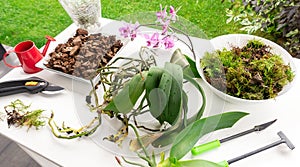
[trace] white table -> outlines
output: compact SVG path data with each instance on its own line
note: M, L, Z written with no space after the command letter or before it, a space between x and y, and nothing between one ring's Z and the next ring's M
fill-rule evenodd
M300 147L300 134L298 128L300 125L300 115L298 110L300 95L300 82L298 78L295 83L294 87L284 96L268 103L253 105L240 105L225 103L224 107L224 111L244 111L252 114L240 120L233 128L219 131L206 136L201 139L198 144L220 138L252 128L255 125L270 121L276 118L278 119L276 123L260 133L253 133L225 143L219 148L196 157L192 157L189 153L183 158L196 158L205 159L217 162L224 160L228 160L242 154L271 143L280 139L276 132L283 131L296 147L293 151L290 151L287 146L283 144L275 148L266 151L259 154L232 164L231 167L249 167L258 166L262 167L289 166L298 166L298 160L300 156L299 145ZM89 138L83 138L71 140L57 139L52 135L48 126L37 130L32 129L28 131L26 128L7 128L6 122L0 122L0 133L13 140L23 147L27 152L43 166L64 166L68 167L93 166L108 166L106 167L118 166L113 154L99 147ZM3 107L18 98L28 104L32 102L32 108L40 108L55 112L55 121L60 124L64 120L69 126L76 127L80 127L81 123L74 109L74 101L71 91L73 81L67 78L45 70L35 74L25 74L20 68L16 68L0 79L2 81L13 79L26 78L30 76L38 76L50 82L65 87L66 91L60 94L49 96L40 93L35 95L21 94L1 97L0 110L3 111ZM66 36L72 36L77 27L73 24L56 37L57 42L63 41ZM213 94L206 88L204 89L208 97L208 101L219 102L223 101ZM294 59L296 66L300 68L300 60ZM103 19L103 26L112 20ZM55 46L51 44L50 49Z

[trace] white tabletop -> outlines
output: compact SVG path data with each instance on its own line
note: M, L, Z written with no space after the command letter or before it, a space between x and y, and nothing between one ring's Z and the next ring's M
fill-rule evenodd
M277 122L262 132L254 133L248 135L225 143L219 148L196 157L192 157L190 153L185 156L186 159L195 158L205 159L217 162L230 159L258 148L267 145L280 139L276 132L282 131L289 138L296 148L292 151L284 144L248 158L232 164L231 167L248 167L259 166L263 167L286 166L297 166L300 153L298 146L300 146L300 134L298 128L300 125L300 116L298 109L300 94L300 82L298 78L289 92L282 97L270 102L256 105L240 105L225 103L223 111L240 111L249 112L250 115L242 119L232 128L219 131L203 137L198 143L200 143L222 138L232 134L246 130L253 127L255 125L270 121L278 118ZM39 130L32 129L27 132L27 128L7 128L6 122L0 121L0 133L15 141L21 145L54 162L59 165L68 167L93 166L106 166L110 167L118 165L112 153L103 149L97 145L89 138L84 138L69 140L57 139L51 133L50 129L47 125ZM31 76L37 76L57 85L63 86L67 90L62 93L50 96L41 94L42 93L32 95L26 94L11 95L5 97L1 97L0 110L3 111L3 107L16 99L20 99L27 104L32 103L32 108L46 109L49 114L52 109L55 113L55 120L59 125L63 120L68 125L74 127L80 127L81 123L74 107L74 100L72 92L72 80L63 76L44 70L38 73L29 75L24 73L21 68L16 68L0 79L2 81L13 79L27 78ZM73 24L56 37L58 43L64 40L66 36L72 36L77 27ZM214 103L222 103L222 100L213 94L205 87L209 102L212 98ZM294 59L296 67L300 67L300 60ZM103 19L103 26L112 20ZM212 106L215 104L208 104Z

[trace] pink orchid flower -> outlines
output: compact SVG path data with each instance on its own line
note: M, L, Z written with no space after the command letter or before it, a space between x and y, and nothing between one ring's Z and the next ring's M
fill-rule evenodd
M160 11L156 12L156 16L157 18L156 23L159 23L158 26L162 26L162 30L161 35L157 32L153 34L152 35L139 33L139 28L144 25L140 25L137 21L135 24L131 24L125 23L123 27L119 28L121 35L122 36L126 38L129 37L133 40L140 34L143 35L146 40L147 45L148 47L157 48L163 46L167 49L174 47L175 43L175 39L173 35L168 33L168 30L172 29L172 28L170 24L176 22L177 17L177 12L178 12L180 8L176 10L173 6L170 6L170 9L168 14L167 11L167 6L163 8L163 7L160 3Z
M159 22L160 22L166 18L167 17L166 6L163 10L161 3L160 6L160 11L156 13L158 23Z
M146 43L147 41L147 46L153 46L151 47L155 48L159 47L160 44L159 33L155 32L157 33L154 33L151 37L147 34L144 34L145 39L147 39Z
M126 24L125 22L125 26L119 28L119 30L121 34L120 35L126 38L129 37L131 29L130 31L130 24Z
M121 34L121 36L126 37L124 38L130 37L132 41L133 40L137 37L138 31L139 26L140 26L138 22L137 21L134 25L132 24L125 23L123 27L119 28L119 30Z
M170 15L170 20L174 22L176 22L178 16L177 15L178 10L179 11L181 7L179 7L176 11L175 8L172 6L170 6L170 11L169 12L171 16Z
M171 36L165 36L167 37L163 38L163 43L165 47L165 49L169 49L174 47L175 46L175 42L173 37Z

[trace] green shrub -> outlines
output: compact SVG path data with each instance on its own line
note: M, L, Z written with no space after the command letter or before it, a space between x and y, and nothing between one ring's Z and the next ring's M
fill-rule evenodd
M298 0L228 0L232 3L230 8L228 8L226 12L228 17L227 23L232 22L239 22L243 27L240 29L250 34L259 31L272 35L272 36L278 40L276 42L283 46L285 49L289 51L292 56L300 58L300 1Z

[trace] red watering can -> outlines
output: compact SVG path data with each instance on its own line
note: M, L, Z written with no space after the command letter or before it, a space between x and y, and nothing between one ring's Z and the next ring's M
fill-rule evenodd
M29 40L18 43L12 50L6 52L3 56L3 60L5 65L11 68L22 67L25 73L34 73L38 72L42 70L41 68L38 68L34 65L38 62L44 57L47 51L51 41L55 41L54 37L46 36L47 42L44 48L42 54L35 45L34 42ZM8 63L7 64L6 58L11 52L15 52L19 60L20 64L21 65L12 65Z

